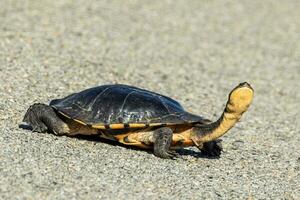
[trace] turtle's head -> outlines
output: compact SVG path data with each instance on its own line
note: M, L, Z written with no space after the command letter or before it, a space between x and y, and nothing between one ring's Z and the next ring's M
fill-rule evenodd
M247 110L253 99L253 96L254 92L251 86L246 82L242 83L241 82L238 86L233 89L229 95L228 101L225 112L240 114L241 114Z

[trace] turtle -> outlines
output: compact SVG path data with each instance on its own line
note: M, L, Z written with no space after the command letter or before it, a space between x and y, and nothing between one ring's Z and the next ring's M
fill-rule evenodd
M243 82L234 88L229 94L225 108L221 115L215 122L198 115L186 111L175 99L150 91L136 87L122 84L104 85L90 88L77 93L72 94L64 98L51 100L49 105L41 103L35 103L29 107L23 119L23 123L30 127L31 131L44 133L46 132L61 136L91 135L119 142L125 145L128 145L152 151L155 156L166 159L173 159L179 156L177 149L192 146L196 146L205 156L220 157L222 150L221 140L219 138L222 136L238 122L242 115L247 110L253 99L254 91L248 82Z

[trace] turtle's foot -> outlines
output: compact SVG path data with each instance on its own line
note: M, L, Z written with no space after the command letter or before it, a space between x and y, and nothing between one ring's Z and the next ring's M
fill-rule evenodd
M173 159L179 156L178 155L176 152L170 150L170 147L172 140L173 133L171 129L167 127L163 127L154 131L154 155L161 158L168 159Z
M45 133L43 132L51 131L58 135L61 135L69 132L69 128L68 127L56 114L52 107L49 106L44 104L36 103L29 107L23 119L23 120L27 125L31 127L32 131L36 132Z
M161 158L166 159L173 159L173 160L177 158L179 158L179 154L174 151L168 150L170 151L164 151L159 153L155 153L155 155Z
M200 149L202 154L203 154L209 157L220 157L222 150L221 140L219 138L218 140L207 142L203 143L202 149L201 147Z

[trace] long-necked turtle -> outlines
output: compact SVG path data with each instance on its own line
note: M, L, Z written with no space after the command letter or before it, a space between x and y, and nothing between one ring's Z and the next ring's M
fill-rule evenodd
M253 98L253 90L249 84L245 82L240 84L231 91L224 111L219 119L214 122L188 112L176 101L168 97L149 91L135 87L126 85L107 85L91 88L78 93L75 93L61 99L52 100L49 105L37 103L30 106L25 115L23 121L29 125L33 131L40 132L50 131L58 135L66 135L71 136L78 135L98 135L101 137L117 141L126 145L131 145L143 148L152 148L156 156L163 158L172 158L176 155L172 149L188 146L197 146L204 154L212 156L219 156L222 149L217 139L226 133L239 120L241 116L248 108Z

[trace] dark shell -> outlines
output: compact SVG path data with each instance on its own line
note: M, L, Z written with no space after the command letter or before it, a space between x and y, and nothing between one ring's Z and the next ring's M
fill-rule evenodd
M91 88L78 93L72 94L64 98L51 101L50 105L64 115L90 125L97 124L101 124L105 125L112 124L147 124L151 126L152 123L171 124L179 124L201 122L204 118L186 112L178 102L168 97L159 94L135 87L116 84L118 85L107 85Z

